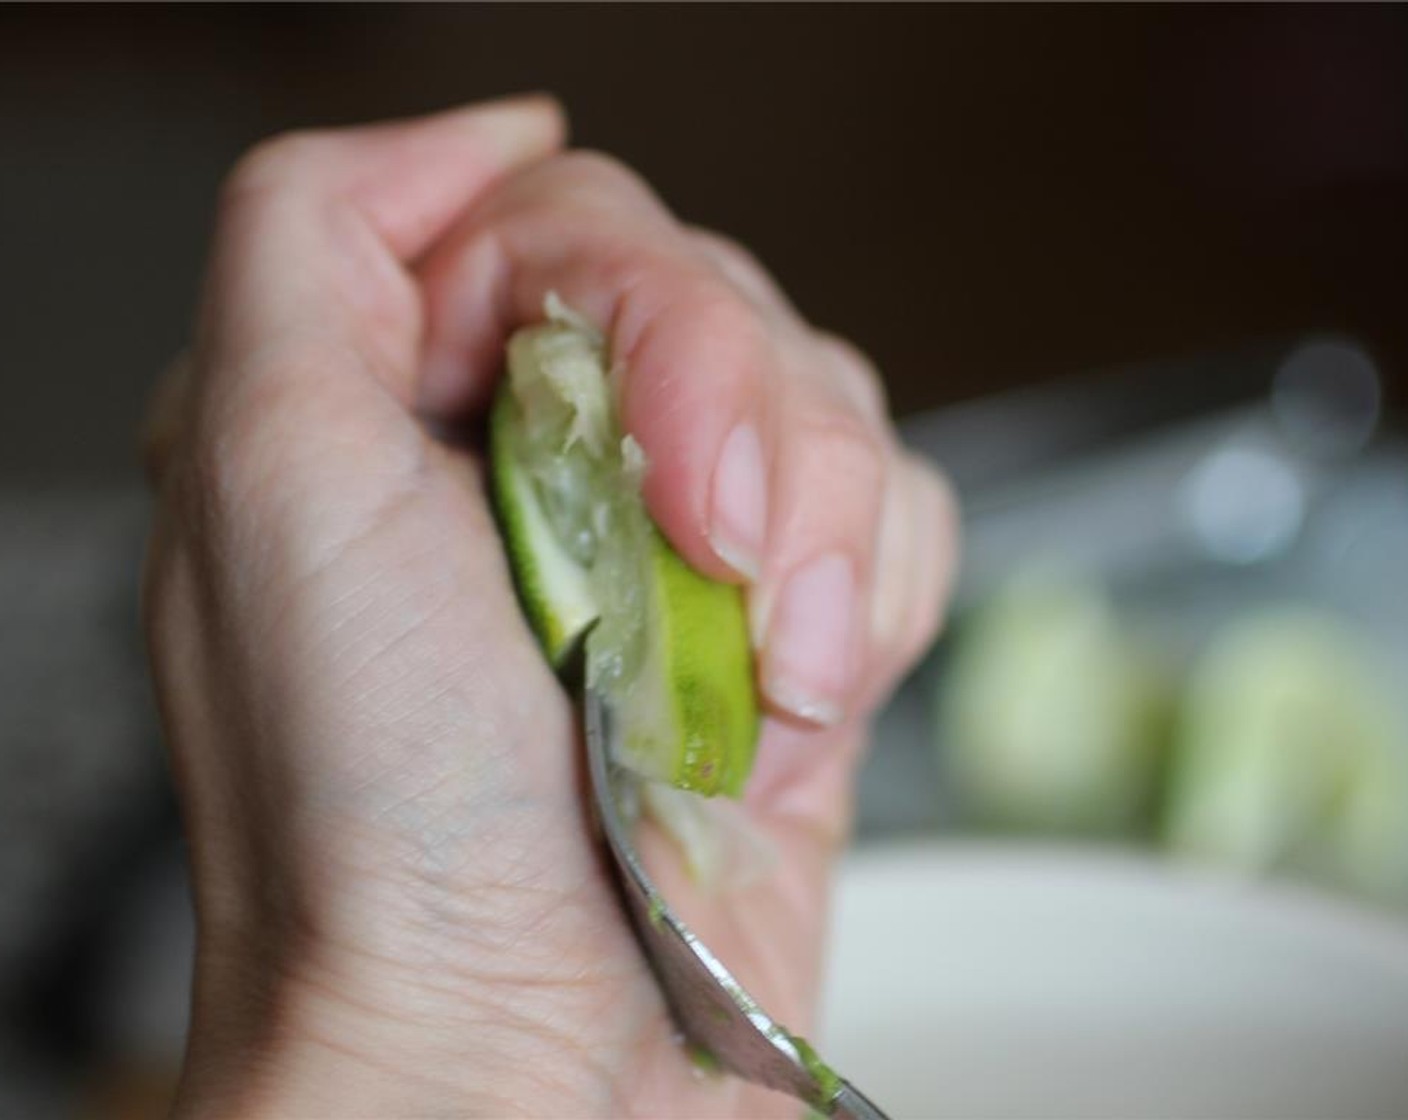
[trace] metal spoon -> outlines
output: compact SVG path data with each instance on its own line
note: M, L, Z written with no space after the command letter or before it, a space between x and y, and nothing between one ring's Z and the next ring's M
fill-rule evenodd
M612 854L617 876L638 939L675 1019L687 1039L713 1055L724 1068L747 1081L786 1093L837 1120L887 1120L884 1113L848 1082L832 1073L806 1044L768 1016L708 949L671 910L645 871L617 801L618 774L609 757L610 713L602 698L589 687L584 689L585 724L590 783L596 814Z

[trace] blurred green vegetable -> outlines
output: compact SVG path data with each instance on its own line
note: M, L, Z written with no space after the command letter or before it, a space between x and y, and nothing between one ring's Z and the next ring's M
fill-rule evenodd
M1246 614L1227 623L1194 661L1182 685L1148 641L1091 581L1029 570L991 597L960 626L939 695L938 728L948 780L970 822L1028 833L1131 836L1143 832L1161 806L1161 839L1175 853L1252 873L1288 869L1382 900L1408 901L1408 729L1403 702L1386 679L1387 660L1367 635L1339 616L1303 607L1281 606Z
M1166 821L1167 840L1174 850L1252 872L1290 866L1383 898L1408 898L1408 758L1399 708L1383 677L1383 660L1367 638L1336 617L1308 609L1286 608L1237 620L1215 639L1193 670L1182 709Z
M963 628L939 703L940 739L946 744L948 773L968 814L981 822L1002 827L1070 833L1112 833L1129 830L1141 821L1153 795L1166 723L1168 683L1149 647L1129 630L1102 592L1092 584L1052 574L1030 573L1019 578L978 609Z

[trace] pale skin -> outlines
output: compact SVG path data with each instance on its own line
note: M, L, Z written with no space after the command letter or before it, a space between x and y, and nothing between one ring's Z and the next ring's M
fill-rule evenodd
M176 1112L188 1117L795 1116L797 1104L728 1079L701 1079L681 1050L614 897L584 811L573 709L523 624L473 448L456 437L492 394L507 333L538 318L549 289L602 326L620 367L622 417L649 457L646 503L670 540L702 572L746 585L767 718L744 810L778 850L769 878L740 892L702 897L658 837L646 837L670 897L767 1008L799 1033L812 1030L826 920L828 874L848 827L851 786L868 716L935 631L954 558L954 507L941 479L898 448L872 368L854 348L806 324L751 256L724 239L682 225L634 174L604 156L565 150L563 114L549 98L516 98L406 122L275 138L241 160L224 188L191 352L156 397L146 443L160 499L147 567L145 611L157 689L188 833L200 932L193 1023Z

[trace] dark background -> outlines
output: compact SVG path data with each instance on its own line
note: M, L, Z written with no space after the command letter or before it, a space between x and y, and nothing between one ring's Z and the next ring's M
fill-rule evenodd
M568 105L577 143L610 151L638 168L685 219L723 229L755 248L813 320L852 336L881 362L897 411L908 413L1027 385L1323 331L1347 331L1368 346L1400 411L1408 379L1408 10L1382 7L895 7L867 6L0 7L0 1113L40 1117L100 1068L105 1115L152 1114L169 1088L171 1003L157 1003L147 1049L131 1047L135 1027L104 1027L92 993L107 990L110 1008L133 1003L102 976L114 959L190 951L123 917L155 852L179 867L176 831L136 636L136 583L144 521L133 435L153 376L183 343L219 177L248 144L279 130L420 112L509 91L550 89ZM1192 363L1188 395L1216 399L1236 364Z
M279 129L412 113L512 90L551 89L569 105L578 143L611 151L640 169L684 218L725 229L755 247L813 319L852 335L881 360L901 412L1086 369L1212 349L1266 335L1342 328L1368 341L1397 385L1408 357L1403 295L1408 287L1408 13L1394 8L712 6L35 8L0 13L0 386L0 479L106 476L131 467L131 434L151 375L182 342L217 180L245 145Z

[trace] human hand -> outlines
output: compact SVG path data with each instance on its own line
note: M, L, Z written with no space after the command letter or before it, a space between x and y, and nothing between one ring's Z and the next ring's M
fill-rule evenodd
M160 500L147 564L145 608L154 674L188 832L199 934L192 1030L177 1111L183 1115L793 1115L796 1103L693 1071L621 913L585 815L572 710L520 616L473 452L445 436L479 413L491 393L508 332L537 318L548 289L604 327L623 376L622 416L649 456L646 502L667 536L703 572L747 582L768 718L744 809L779 849L775 873L754 887L703 900L655 844L667 894L778 1019L805 1032L814 1008L830 861L846 831L850 789L867 715L934 631L954 552L953 509L941 481L897 448L872 371L851 347L808 328L754 261L727 241L683 227L633 174L602 156L560 150L564 124L551 101L528 97L391 125L287 136L256 148L227 180L189 359L157 396L147 442Z

